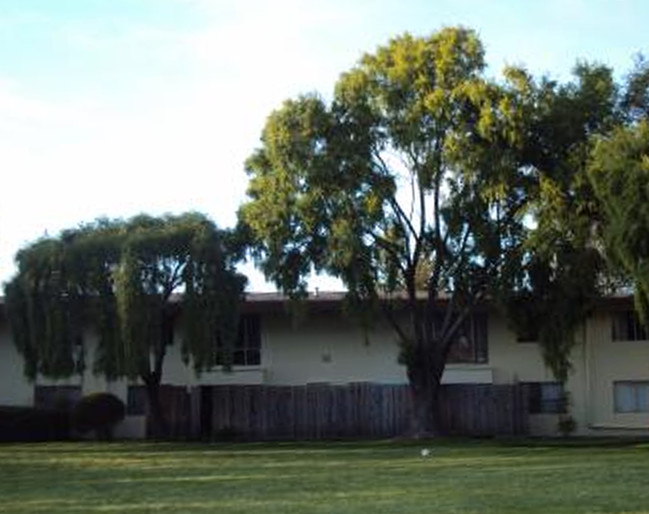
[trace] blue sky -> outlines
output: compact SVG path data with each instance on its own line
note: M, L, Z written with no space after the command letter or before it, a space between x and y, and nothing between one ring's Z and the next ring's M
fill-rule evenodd
M233 225L237 207L244 199L246 180L242 163L255 147L266 116L286 98L314 90L329 96L338 74L352 66L361 55L405 30L421 36L446 25L462 24L477 30L485 46L491 74L497 75L505 64L523 64L536 74L546 73L565 80L577 59L595 60L612 66L620 76L630 67L634 53L649 50L646 27L649 16L649 3L641 0L548 0L544 1L452 0L51 0L0 0L0 156L3 174L0 203L0 282L13 274L13 256L19 248L39 237L101 216L124 217L141 212L156 214L197 210L210 214L221 227ZM252 289L265 288L260 276L252 274Z

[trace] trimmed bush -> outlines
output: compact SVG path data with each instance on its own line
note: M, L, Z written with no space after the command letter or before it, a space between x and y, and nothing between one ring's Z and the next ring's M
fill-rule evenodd
M0 411L0 442L24 442L65 440L70 439L71 428L70 423L70 414L66 411L27 407L1 406Z
M74 428L79 432L83 434L88 432L94 430L97 438L101 440L111 440L114 426L124 418L125 414L125 405L119 398L110 393L101 392L103 393L93 393L82 398L75 406L72 413L72 417Z

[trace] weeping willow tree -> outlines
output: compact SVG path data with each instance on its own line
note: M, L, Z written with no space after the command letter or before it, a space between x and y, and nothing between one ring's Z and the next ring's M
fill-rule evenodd
M191 361L197 372L216 365L216 344L232 345L237 333L239 300L247 280L233 269L238 256L231 235L218 229L203 215L191 213L178 216L153 217L141 215L128 220L101 220L36 242L17 253L18 274L6 287L7 310L15 342L24 359L26 375L32 379L39 375L58 378L83 372L85 366L83 334L89 326L95 328L98 338L92 370L110 380L122 377L141 380L146 386L155 435L164 436L168 428L161 406L159 394L165 356L174 339L175 320L179 317L182 334L182 351L187 363Z

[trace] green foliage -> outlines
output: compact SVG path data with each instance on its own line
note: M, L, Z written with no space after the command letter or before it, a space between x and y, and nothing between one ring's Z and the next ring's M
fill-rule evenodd
M625 88L621 100L621 108L626 115L627 120L631 122L649 118L649 60L642 54L638 54L635 60L634 67L626 78Z
M82 369L82 363L75 360L75 345L80 341L83 323L80 306L81 298L72 284L74 280L73 273L62 264L65 258L63 245L60 241L44 240L34 244L30 252L20 251L17 257L19 265L30 270L8 284L5 288L7 311L11 324L15 343L25 359L25 373L33 379L38 372L56 378L69 375ZM28 283L32 284L33 288L23 287Z
M72 419L74 428L80 433L84 433L94 430L99 439L110 439L112 434L112 430L115 425L123 420L126 411L124 403L117 397L110 393L101 392L87 395L82 398L74 407L72 413Z
M649 123L645 119L632 126L618 128L606 137L599 139L593 151L589 172L595 191L604 211L601 227L605 242L607 253L614 263L627 273L633 282L636 298L636 306L645 325L649 324L649 135Z
M602 66L580 63L574 68L574 80L565 84L557 84L546 79L529 83L527 101L536 106L527 118L529 138L525 140L523 155L533 186L529 190L531 224L521 254L520 268L512 275L513 283L504 283L505 307L515 329L520 333L534 333L538 336L545 362L558 380L565 382L571 369L570 353L576 341L576 332L593 307L605 284L604 276L608 273L597 231L600 210L586 175L588 157L594 135L609 131L621 118L616 109L618 91L613 81L611 70Z
M649 249L647 242L649 233L649 211L647 207L649 180L649 61L641 54L635 58L634 67L626 77L620 92L619 108L622 121L612 130L593 138L594 146L591 150L588 174L589 179L602 212L599 227L602 238L602 246L620 281L635 292L636 307L644 324L649 326L649 267L646 263Z
M196 370L214 365L212 350L217 340L231 342L237 325L238 305L245 279L234 271L235 250L226 247L227 234L215 228L211 221L199 214L190 213L179 216L152 217L141 215L126 221L103 220L64 232L57 238L45 238L20 251L17 256L18 274L6 287L8 313L16 343L24 356L27 375L67 376L80 370L77 357L84 327L89 323L94 325L99 335L99 346L94 365L95 371L111 378L122 376L143 378L157 369L150 369L150 356L154 355L153 364L157 366L172 338L172 324L180 306L185 313L183 352L194 359ZM211 323L204 328L196 326L208 319ZM183 292L177 299L171 295Z
M362 60L358 67L341 76L332 105L327 107L321 99L311 96L287 102L269 117L262 136L262 147L246 163L251 178L248 193L251 199L241 210L241 217L258 238L264 271L285 291L300 293L305 287L304 278L311 268L341 276L352 291L369 297L378 285L390 289L404 286L405 275L415 269L424 256L440 255L444 229L450 226L454 210L482 200L474 195L472 175L478 171L465 166L464 175L454 169L459 164L460 145L467 144L465 130L475 120L487 127L492 99L485 97L490 87L479 78L484 65L482 48L474 33L463 29L447 29L426 39L404 35ZM435 199L440 204L439 192L446 182L463 198L454 205L449 201L448 221L442 219L443 204L437 211L426 204ZM399 197L399 189L407 180L417 197L411 205ZM452 228L459 234L463 223L454 218ZM486 156L474 155L475 164Z

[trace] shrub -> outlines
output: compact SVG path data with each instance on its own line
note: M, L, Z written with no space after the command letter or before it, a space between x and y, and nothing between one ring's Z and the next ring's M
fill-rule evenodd
M125 417L125 404L112 393L101 393L93 393L82 398L75 406L72 413L73 424L75 429L82 434L94 430L97 438L103 440L108 440L112 438L113 427Z
M66 440L70 438L70 417L68 412L61 410L53 410L30 407L1 406L0 411L0 442L20 442Z

